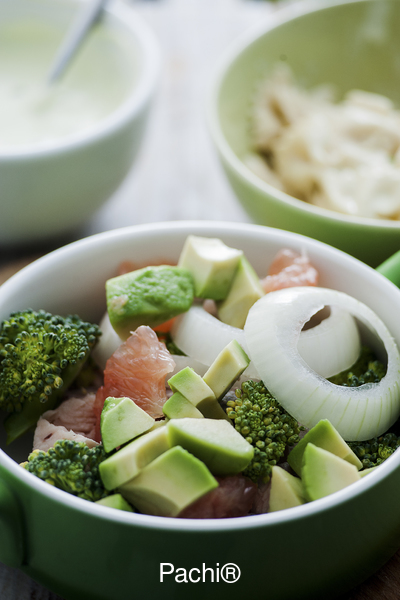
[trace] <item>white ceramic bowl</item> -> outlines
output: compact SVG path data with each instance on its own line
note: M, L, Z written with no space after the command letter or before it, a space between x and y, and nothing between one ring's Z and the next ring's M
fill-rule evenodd
M69 600L119 600L123 598L143 598L233 600L256 598L272 600L328 599L359 583L380 566L399 547L400 452L396 453L375 471L352 486L307 505L270 514L223 520L183 520L128 513L92 504L53 488L19 467L14 461L25 461L30 444L23 440L7 448L0 428L0 560L17 567ZM31 306L62 314L77 313L86 319L98 320L105 309L105 280L114 275L119 262L127 259L140 263L161 260L176 262L187 234L219 237L231 246L241 248L261 275L265 275L271 258L282 246L306 250L321 275L321 285L347 292L370 306L385 322L400 345L400 290L378 273L357 260L324 244L299 235L261 226L211 222L178 222L144 225L106 232L74 243L45 256L21 271L0 287L0 319L6 318L10 312ZM223 582L180 583L171 576L160 582L160 563L168 563L182 569L211 568L234 562L242 572L234 586ZM194 580L199 572L192 571Z
M81 77L86 63L94 69L89 69L88 78L95 72L99 95L111 85L108 76L101 80L105 54L109 50L115 65L126 70L126 87L109 114L88 127L44 144L37 142L22 146L0 147L0 173L1 189L0 212L0 244L17 244L52 238L68 233L78 226L83 225L120 185L133 164L142 139L150 107L157 86L160 64L160 55L157 41L146 24L127 4L114 0L107 7L100 26L85 42L71 65L70 74L66 70L65 77L72 76L72 69L76 69L74 76L77 82ZM15 24L25 27L27 23L45 25L58 31L60 42L83 5L81 0L0 0L0 20L2 28ZM49 69L53 57L49 56Z

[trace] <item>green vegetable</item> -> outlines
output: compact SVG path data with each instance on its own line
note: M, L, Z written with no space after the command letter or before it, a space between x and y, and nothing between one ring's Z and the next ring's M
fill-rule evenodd
M165 335L165 338L161 335L157 334L160 340L165 342L167 350L172 354L175 355L186 356L186 354L178 348L171 338L170 334Z
M153 328L186 311L191 307L194 295L194 288L193 277L187 269L166 265L145 267L108 280L106 286L107 309L111 324L114 329L121 338L125 340L141 325L147 325Z
M356 363L349 369L329 378L329 381L337 385L348 387L357 387L367 383L378 383L386 375L386 368L384 364L378 360L376 358L372 350L365 346L362 349L360 356Z
M296 420L288 414L273 396L269 392L262 382L248 380L243 383L240 389L236 389L236 400L228 400L226 412L233 422L236 429L255 449L253 460L243 473L254 481L262 480L266 482L270 479L272 467L282 458L287 447L292 446L298 442L300 427Z
M362 462L363 469L367 469L379 465L395 452L396 449L400 447L400 438L394 433L387 433L383 435L366 441L358 442L348 442L349 446Z
M24 433L35 424L42 413L47 410L53 409L79 373L101 333L98 326L84 322L77 315L70 315L66 317L56 316L42 310L38 311L28 310L13 313L0 326L0 408L11 413L4 423L8 435L7 444Z
M107 496L109 492L105 489L99 474L99 464L107 457L102 445L90 448L84 443L71 440L59 440L46 452L39 450L35 450L29 455L28 461L20 465L28 471L48 483L64 491L84 499L95 502Z

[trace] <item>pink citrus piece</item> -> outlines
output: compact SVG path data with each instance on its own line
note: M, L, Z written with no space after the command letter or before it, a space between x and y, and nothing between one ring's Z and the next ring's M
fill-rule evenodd
M285 288L299 286L315 286L318 284L319 274L315 267L310 262L308 256L304 253L299 253L290 249L282 249L276 255L270 266L268 274L265 278L261 280L261 285L266 293Z
M174 370L175 364L170 353L166 348L164 343L160 342L155 332L149 326L140 326L113 354L107 361L104 373L104 385L97 391L95 406L95 411L99 419L105 398L110 397L129 397L141 408L154 418L163 417L162 407L167 399L166 386L166 376Z

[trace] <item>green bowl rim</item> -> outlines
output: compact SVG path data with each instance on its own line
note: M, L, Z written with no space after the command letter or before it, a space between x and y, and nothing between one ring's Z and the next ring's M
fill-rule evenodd
M242 181L251 186L255 190L263 193L299 211L347 225L354 225L375 230L384 229L400 229L400 220L380 219L347 215L331 210L312 205L296 198L274 187L263 180L250 170L232 149L225 136L220 125L218 105L221 88L226 76L237 60L249 47L271 31L291 21L309 14L345 5L372 2L394 1L388 0L300 0L300 2L287 5L278 9L273 13L268 13L266 20L260 24L247 30L230 44L217 63L213 73L206 103L206 117L210 133L217 149L224 162L239 176Z

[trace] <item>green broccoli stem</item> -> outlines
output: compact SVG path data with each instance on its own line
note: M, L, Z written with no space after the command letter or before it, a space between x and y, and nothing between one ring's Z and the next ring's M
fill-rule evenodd
M29 402L25 402L21 411L10 414L4 421L4 427L7 435L6 444L9 445L32 428L36 426L38 420L43 413L49 410L52 410L58 406L64 394L78 375L89 357L85 356L82 360L73 365L69 364L63 372L63 385L58 389L53 392L46 402L41 402L38 397Z

